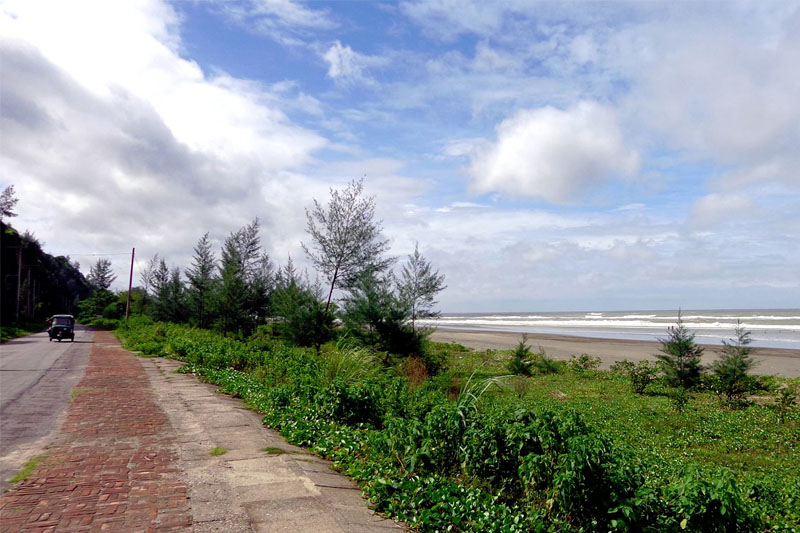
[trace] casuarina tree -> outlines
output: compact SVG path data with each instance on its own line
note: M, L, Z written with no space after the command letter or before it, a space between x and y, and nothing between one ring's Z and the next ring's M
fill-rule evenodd
M736 339L723 340L723 347L720 353L720 357L712 363L711 367L714 374L714 381L719 393L725 396L727 400L731 402L744 399L747 393L753 388L755 380L749 373L756 364L756 360L750 355L753 349L749 346L751 342L750 333L738 321L735 329Z
M8 185L0 195L0 219L18 216L14 210L14 209L18 201L15 194L14 185Z
M436 295L447 287L444 283L445 276L434 270L431 264L419 251L419 247L417 242L413 254L408 255L408 262L403 266L398 284L400 298L408 305L411 315L411 323L413 329L417 319L438 316L438 312L433 311L433 306L437 303L435 299Z
M690 332L683 322L679 311L676 325L669 328L667 338L659 339L662 353L655 356L662 362L666 379L670 385L687 389L692 388L699 384L703 368L701 364L701 357L703 353L703 348L695 343L695 335Z
M87 276L87 280L95 290L108 290L112 283L118 277L111 271L111 263L108 259L100 258L95 264L91 266L89 275Z
M193 321L201 328L207 328L210 322L209 318L213 307L213 299L216 280L215 272L217 267L216 260L212 251L208 232L198 242L194 249L193 265L185 271L188 282L186 293Z
M393 260L383 256L388 247L388 241L381 237L381 222L374 220L374 197L363 197L363 179L350 182L342 191L331 189L331 197L326 207L314 199L314 209L306 211L308 232L311 237L311 245L302 244L304 250L316 269L323 274L329 285L325 309L325 313L329 311L334 288L350 288L364 271L382 272L392 264Z

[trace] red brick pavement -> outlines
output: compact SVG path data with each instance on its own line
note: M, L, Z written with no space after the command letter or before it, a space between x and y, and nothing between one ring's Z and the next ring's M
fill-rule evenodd
M19 483L0 498L0 532L105 531L143 532L160 531L190 531L192 522L186 487L175 468L174 440L167 417L154 400L146 374L134 355L121 349L115 337L107 332L97 332L85 376L76 388L66 419L55 442L46 450L46 457L26 480Z

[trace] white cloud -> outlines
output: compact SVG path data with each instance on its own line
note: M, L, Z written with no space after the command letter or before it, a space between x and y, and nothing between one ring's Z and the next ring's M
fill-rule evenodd
M374 82L366 72L368 69L385 64L385 59L377 56L370 56L356 52L349 46L343 46L338 40L322 54L323 59L329 64L328 76L338 82L346 84L359 83L373 84Z
M593 102L582 102L569 109L561 110L550 107L520 111L497 126L497 140L473 159L470 172L473 178L472 186L477 193L500 192L512 196L519 195L542 198L553 203L568 203L585 196L610 176L617 174L630 176L636 173L638 166L638 155L627 147L613 111Z
M733 222L740 223L745 219L751 218L753 214L754 204L752 197L741 193L711 193L696 201L692 207L690 218L690 224L695 228L702 228L716 225L722 222Z
M453 39L463 33L474 33L480 35L491 35L497 32L502 25L503 13L506 8L499 3L489 2L476 2L469 0L419 0L411 2L404 2L401 6L402 11L408 16L422 26L427 33L446 40Z
M0 13L4 83L0 84L0 128L4 133L0 156L0 175L12 177L20 199L20 217L14 221L46 241L51 253L121 252L136 245L138 258L160 253L171 263L187 265L194 242L208 230L217 241L258 215L268 233L279 227L285 242L300 242L304 222L287 216L282 209L294 208L302 219L304 203L310 201L314 180L298 179L286 171L313 163L313 153L328 143L320 135L292 123L281 108L316 105L313 100L281 105L292 91L234 78L221 71L207 76L196 63L179 56L180 40L174 12L159 0L132 2L6 2ZM123 259L115 269L127 271Z
M326 12L322 11L309 9L300 3L289 0L252 0L249 2L252 7L252 13L256 15L261 15L272 16L278 19L283 23L289 26L297 26L311 28L329 28L335 26L329 18Z
M225 0L221 2L217 0L200 0L220 11L230 20L250 30L288 46L304 46L306 42L302 39L316 31L336 28L337 24L326 10L318 10L310 9L302 3L289 0Z

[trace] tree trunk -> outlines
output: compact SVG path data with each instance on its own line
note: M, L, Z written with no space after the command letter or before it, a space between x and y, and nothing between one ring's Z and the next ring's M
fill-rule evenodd
M328 313L330 304L332 299L332 295L338 275L339 265L337 265L332 278L329 293L326 304L325 311L326 315Z

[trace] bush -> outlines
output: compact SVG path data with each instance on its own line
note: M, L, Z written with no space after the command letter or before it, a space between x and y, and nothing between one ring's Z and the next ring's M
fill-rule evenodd
M108 319L119 319L123 317L124 313L124 305L119 302L112 302L105 307L102 312L103 318Z
M547 411L534 415L528 414L520 420L528 423L515 431L519 437L515 447L521 456L520 478L532 497L551 512L560 516L573 526L590 525L597 530L608 528L612 520L625 522L625 514L621 509L630 507L629 501L641 484L641 477L629 457L618 450L605 435L592 431L575 412L568 412L560 415Z
M638 394L644 394L645 391L648 385L657 379L660 371L659 366L647 360L643 360L631 365L628 370L628 374L630 378L633 391Z
M567 366L573 371L580 374L587 370L595 370L600 367L602 360L598 357L593 357L585 353L578 356L573 354L567 364Z
M117 329L120 323L120 321L116 319L102 318L95 318L84 322L85 325L93 327L100 329L111 330Z
M796 384L785 384L776 390L773 406L778 416L779 423L784 423L787 415L796 410L797 406L798 389Z
M546 354L546 352L540 348L540 352L533 354L531 360L533 368L540 374L553 374L562 372L565 363L556 360Z
M730 471L724 470L710 478L700 472L691 472L674 485L668 488L663 500L669 503L669 510L665 526L670 530L676 531L681 530L711 532L754 532L763 530L760 518L748 503L747 495L738 487L734 478Z

